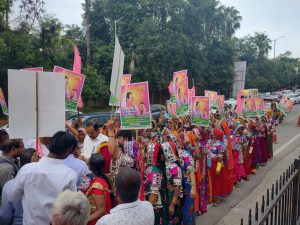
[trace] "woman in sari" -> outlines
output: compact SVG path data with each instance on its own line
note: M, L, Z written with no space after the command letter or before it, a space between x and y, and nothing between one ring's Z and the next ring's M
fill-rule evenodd
M103 172L105 164L105 160L103 156L99 153L95 153L90 157L89 162L89 166L92 173L87 175L84 177L81 185L81 189L88 199L90 204L91 212L89 220L88 225L95 225L98 220L103 216L109 213L112 207L111 194L111 189L109 180Z

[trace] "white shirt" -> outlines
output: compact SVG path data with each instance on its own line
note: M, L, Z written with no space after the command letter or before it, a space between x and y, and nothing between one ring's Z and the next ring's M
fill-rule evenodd
M110 210L110 214L107 215L101 218L96 224L97 225L154 225L154 212L153 207L151 203L147 201L142 201L138 200L132 203L121 204L114 208Z
M23 225L49 225L51 221L51 212L53 203L59 194L65 190L77 191L76 185L77 177L75 172L64 164L64 160L55 159L44 157L37 163L30 163L22 167L19 171L8 193L8 200L14 202L22 199L22 202L24 211L23 214Z
M86 136L84 140L82 153L84 157L89 158L91 157L91 154L96 153L98 147L104 142L108 142L108 137L100 133L97 138L93 140L87 135Z

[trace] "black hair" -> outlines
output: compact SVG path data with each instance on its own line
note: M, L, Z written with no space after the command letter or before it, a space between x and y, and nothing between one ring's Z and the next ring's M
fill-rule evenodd
M99 124L92 121L90 121L89 123L88 121L87 127L92 127L96 130L99 130L100 126Z
M14 148L19 148L21 145L21 139L8 139L10 140L6 140L1 146L1 149L3 153L8 153Z
M197 107L199 105L199 101L197 101L196 104Z
M140 173L133 169L128 167L123 167L121 168L120 168L118 173L115 179L115 183L116 191L123 203L131 203L137 200L140 188L141 182L141 178Z
M98 153L93 153L95 154L92 154L89 160L89 165L91 170L96 176L101 178L105 180L105 181L108 185L110 190L112 190L110 181L106 175L105 175L104 171L105 163L106 163L105 159L102 154ZM111 191L110 197L111 195L111 200L113 199L113 195Z
M21 167L25 165L26 164L31 163L31 159L34 153L36 153L36 150L32 148L29 148L25 150L20 157L20 161Z
M129 96L133 93L131 92L127 92L126 95L126 99L129 99Z
M129 140L127 141L132 141L132 132L129 130L120 130L117 135L117 139L119 137L127 138Z
M59 155L62 155L69 151L72 152L74 152L77 146L77 141L75 137L69 133L68 132L60 131L59 130L52 138L49 147L49 151L52 153Z
M3 136L4 137L5 136L9 136L9 134L5 131L7 130L1 129L0 132L0 145L2 141Z

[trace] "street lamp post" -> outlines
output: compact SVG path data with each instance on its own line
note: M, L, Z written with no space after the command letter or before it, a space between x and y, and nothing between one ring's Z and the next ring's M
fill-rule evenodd
M276 48L276 41L285 37L286 36L283 36L279 37L273 40L274 42L274 58L275 60Z

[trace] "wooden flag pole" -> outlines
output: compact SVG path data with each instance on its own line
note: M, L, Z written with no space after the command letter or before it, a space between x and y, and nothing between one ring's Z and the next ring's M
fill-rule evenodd
M36 72L36 86L35 84L36 88L36 151L38 150L39 140L39 98L38 94L39 86L39 81L38 76L39 78L38 72Z

